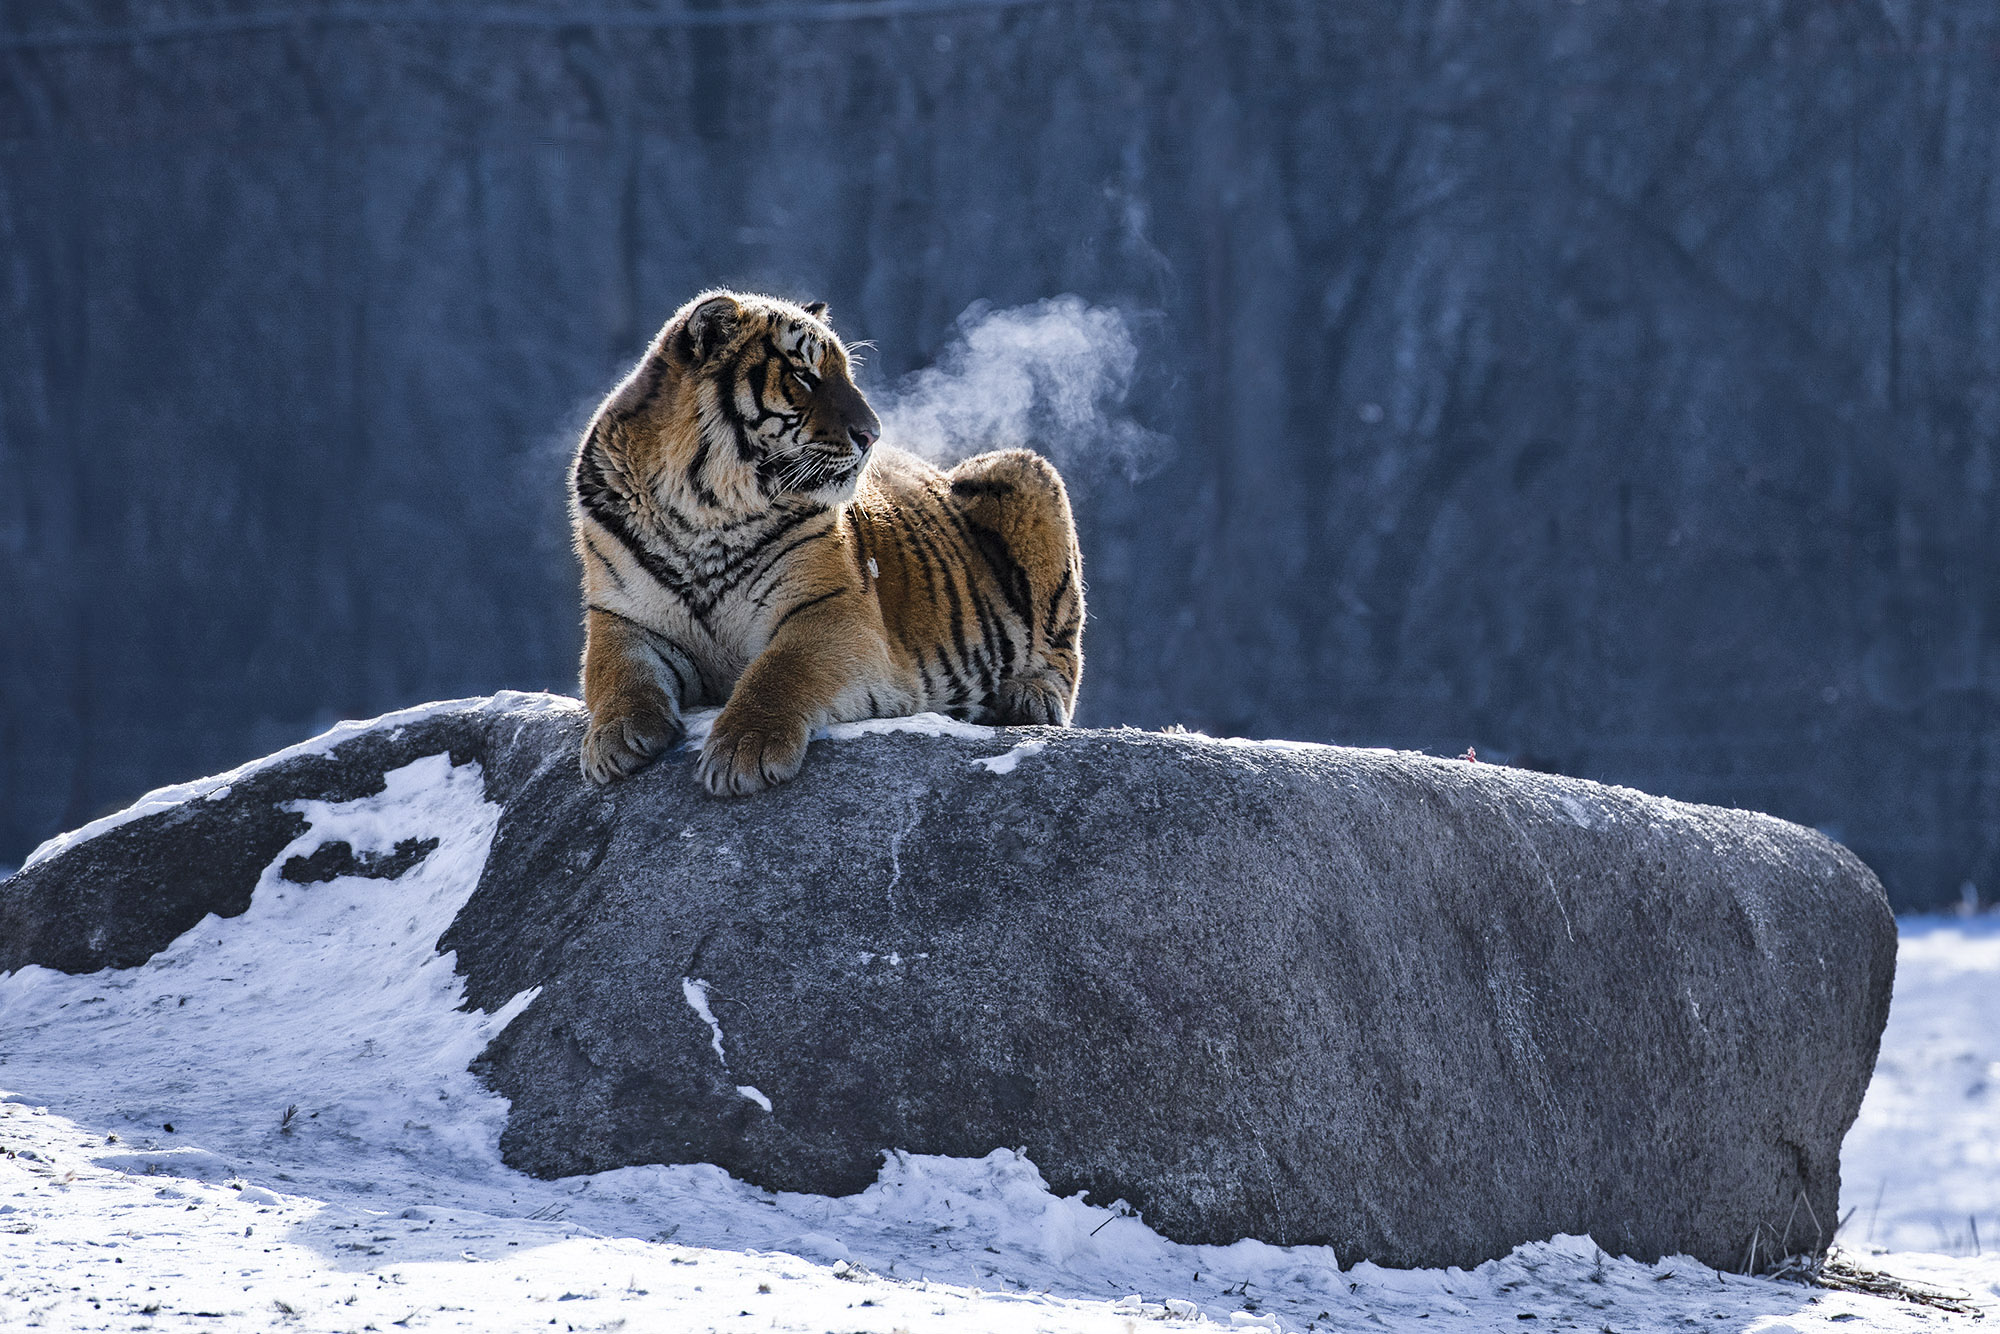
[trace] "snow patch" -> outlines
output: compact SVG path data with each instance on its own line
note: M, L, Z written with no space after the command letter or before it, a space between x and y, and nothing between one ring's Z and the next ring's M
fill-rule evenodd
M1179 738L1228 748L1264 749L1276 751L1320 752L1336 749L1331 744L1279 739L1260 740L1232 737L1212 737L1198 731L1185 731L1173 734Z
M338 745L377 729L405 727L443 713L462 710L493 712L527 709L538 711L574 711L583 707L578 700L543 693L503 691L489 697L435 702L361 721L343 721L316 736L226 772L185 783L165 786L151 791L126 808L46 840L31 853L20 869L26 869L107 831L195 799L221 799L227 796L232 785L276 764L299 757L330 754Z
M709 1027L711 1035L711 1045L725 1072L729 1069L724 1047L723 1031L708 1001L710 986L705 980L682 977L682 990L685 1001ZM768 1113L773 1110L771 1100L754 1086L736 1085L736 1092L745 1099L755 1103Z
M186 1147L169 1149L106 1154L92 1159L97 1166L134 1175L178 1177L203 1181L225 1181L237 1175L234 1166L221 1156L205 1149Z
M1851 1246L1971 1257L2000 1249L2000 1031L1992 1021L2000 1012L2000 917L1985 915L1968 919L1933 917L1900 919L1897 968L1890 1013L1874 1075L1842 1153L1842 1211L1851 1217L1840 1236Z
M1557 800L1565 814L1572 823L1581 828L1594 831L1601 827L1602 819L1600 815L1588 807L1575 796L1568 793L1557 793Z
M901 717L868 719L835 724L814 729L810 736L814 740L850 741L870 736L908 733L935 737L948 736L974 740L991 739L997 730L991 727L959 721L934 712L923 712ZM688 734L683 748L698 750L706 741L721 710L711 708L689 711L683 718Z
M437 954L436 943L476 886L498 821L499 807L485 800L480 767L435 754L386 773L382 793L350 802L292 802L309 828L276 854L256 884L248 910L236 918L207 917L144 965L74 977L32 965L0 979L0 1030L9 1034L4 1076L13 1087L62 1091L69 1108L188 1139L211 1152L247 1121L278 1135L286 1107L301 1107L286 1137L302 1144L350 1139L470 1170L497 1167L497 1136L506 1105L467 1073L467 1065L536 994L522 993L493 1015L459 1010L464 994L451 954ZM283 880L278 868L328 842L344 841L358 851L391 849L402 839L438 839L436 850L395 880L343 877L308 887ZM158 1145L139 1145L159 1170L208 1177L221 1165L192 1151L162 1154Z
M1033 740L1018 745L1001 755L973 761L974 767L982 767L995 774L1012 773L1022 759L1040 754L1046 748L1047 740Z
M836 741L847 741L869 736L910 733L935 737L947 736L984 741L996 735L993 727L963 722L935 712L923 712L904 717L870 719L835 724L815 732L815 738L822 737Z
M704 980L682 977L683 997L689 1006L710 1027L711 1043L719 1062L727 1069L727 1060L724 1048L723 1034L719 1023L713 1014L708 1001L709 984Z

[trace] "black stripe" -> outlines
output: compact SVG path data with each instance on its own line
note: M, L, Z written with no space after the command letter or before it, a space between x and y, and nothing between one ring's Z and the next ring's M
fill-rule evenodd
M982 694L990 694L996 683L994 668L999 656L996 644L998 618L983 591L967 571L966 577L968 597L980 631L982 651L976 655L974 665Z
M691 699L685 677L670 653L686 657L686 653L659 632L641 622L599 604L587 604L587 610L607 616L632 627L642 635L665 667L673 674L680 696L679 702L685 704Z
M756 464L760 453L752 444L753 437L748 423L737 404L736 397L737 378L742 372L744 357L741 351L722 372L715 377L721 414L730 426L738 458L748 464ZM726 385L728 393L720 392Z
M705 538L718 537L749 525L763 522L769 518L768 511L760 511L735 518L698 523L682 515L676 507L666 506L661 511L680 531L694 537Z
M953 494L959 496L1004 496L1012 494L1015 488L1011 482L968 479L953 481L950 488Z
M711 449L706 430L698 427L698 442L695 454L686 472L686 477L700 504L712 508L719 508L721 504L720 498L707 484L703 476Z
M829 525L827 529L800 537L770 557L747 592L758 605L765 605L765 601L776 586L776 578L766 582L766 576L781 574L784 560L792 552L810 543L833 535L835 529Z
M583 537L583 544L588 552L595 558L613 580L616 588L622 591L626 586L625 581L611 561L598 549L596 544L586 533Z
M854 549L856 573L865 580L864 587L871 586L879 580L879 566L875 574L870 575L867 568L869 559L865 529L866 525L861 520L857 513L852 529L854 536Z
M772 628L771 637L774 641L781 629L792 617L809 608L853 590L846 587L840 587L828 592L793 606L784 613Z
M1014 556L1010 546L999 532L980 524L968 522L967 527L973 548L985 562L1010 609L1027 625L1032 625L1033 607L1030 580L1026 570Z
M971 665L972 653L966 633L963 601L960 595L956 581L952 578L953 570L948 564L944 571L944 584L947 596L953 643L958 657L959 667L954 681L962 681L966 672Z
M681 600L704 629L710 629L706 620L706 609L696 607L692 588L685 577L665 560L640 541L617 506L607 504L601 506L585 499L584 507L597 522L635 558L646 572L667 591Z
M1047 612L1043 624L1054 625L1063 596L1070 588L1073 577L1074 567L1066 564L1062 578L1050 598Z
M944 560L931 541L930 536L917 527L912 525L910 536L914 544L937 565L946 600L945 604L949 612L953 640L961 666L952 670L951 675L955 678L970 658L970 648L965 636L963 607L956 584L951 577L951 563Z
M594 509L601 505L615 503L622 509L626 504L610 484L602 457L603 437L609 429L601 419L594 422L579 453L573 473L574 488L580 503L587 509Z
M786 516L742 550L727 553L724 563L717 567L703 572L705 600L704 611L710 610L745 581L761 573L770 563L753 564L757 556L778 540L802 524L827 513L823 508L809 507Z
M935 555L921 539L921 535L915 524L905 524L906 547L916 558L916 562L923 576L928 600L935 603L939 600L937 584L934 574Z
M957 530L961 560L958 567L980 632L982 647L987 651L977 655L966 653L966 669L976 675L982 691L990 692L994 685L993 665L999 654L994 644L995 616L970 568L965 565L963 557L978 546L971 524L943 495L933 491L931 497Z
M995 618L996 635L1000 642L1001 656L999 676L1003 679L1009 678L1013 675L1018 658L1019 650L1010 623L1005 618ZM1028 630L1024 624L1023 629Z
M934 645L933 649L941 688L933 687L932 702L948 706L962 697L956 673L949 663L944 645Z
M1025 571L1014 558L1003 537L992 529L973 522L953 505L939 499L941 506L953 522L965 547L978 553L992 574L1010 608L1026 623L1032 623L1028 578Z
M586 609L609 617L633 627L648 636L657 635L657 631L637 620L604 606L593 603L586 603Z

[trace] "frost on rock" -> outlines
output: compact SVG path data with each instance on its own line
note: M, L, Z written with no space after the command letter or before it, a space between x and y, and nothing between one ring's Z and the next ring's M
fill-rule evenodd
M725 1053L723 1031L709 1004L709 985L705 980L683 977L681 981L684 998L689 1006L706 1024L710 1030L712 1047L725 1072L729 1071L728 1060ZM767 1113L773 1110L771 1100L753 1085L735 1085L736 1091L741 1097L758 1105Z
M1001 755L974 761L975 765L995 774L1011 774L1022 759L1040 754L1046 748L1047 740L1035 740L1022 743Z

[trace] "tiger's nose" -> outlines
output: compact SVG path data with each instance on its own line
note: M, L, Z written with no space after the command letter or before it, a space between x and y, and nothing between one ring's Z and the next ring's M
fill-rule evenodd
M879 430L864 426L851 426L848 431L850 439L857 452L865 453L879 438Z

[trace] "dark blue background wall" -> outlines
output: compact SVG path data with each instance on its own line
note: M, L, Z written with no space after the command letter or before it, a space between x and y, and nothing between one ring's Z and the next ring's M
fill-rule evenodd
M874 386L935 357L964 307L1071 293L1134 313L1143 353L1131 414L1175 443L1144 480L1098 469L1079 497L1094 610L1082 719L1462 751L1820 823L1855 846L1907 907L2000 887L2000 18L1991 4L1723 0L1449 3L1143 0L652 7L74 0L0 10L0 862L154 784L219 769L343 717L504 686L572 688L577 618L561 498L568 433L675 304L718 281L830 298L843 333L875 340Z

